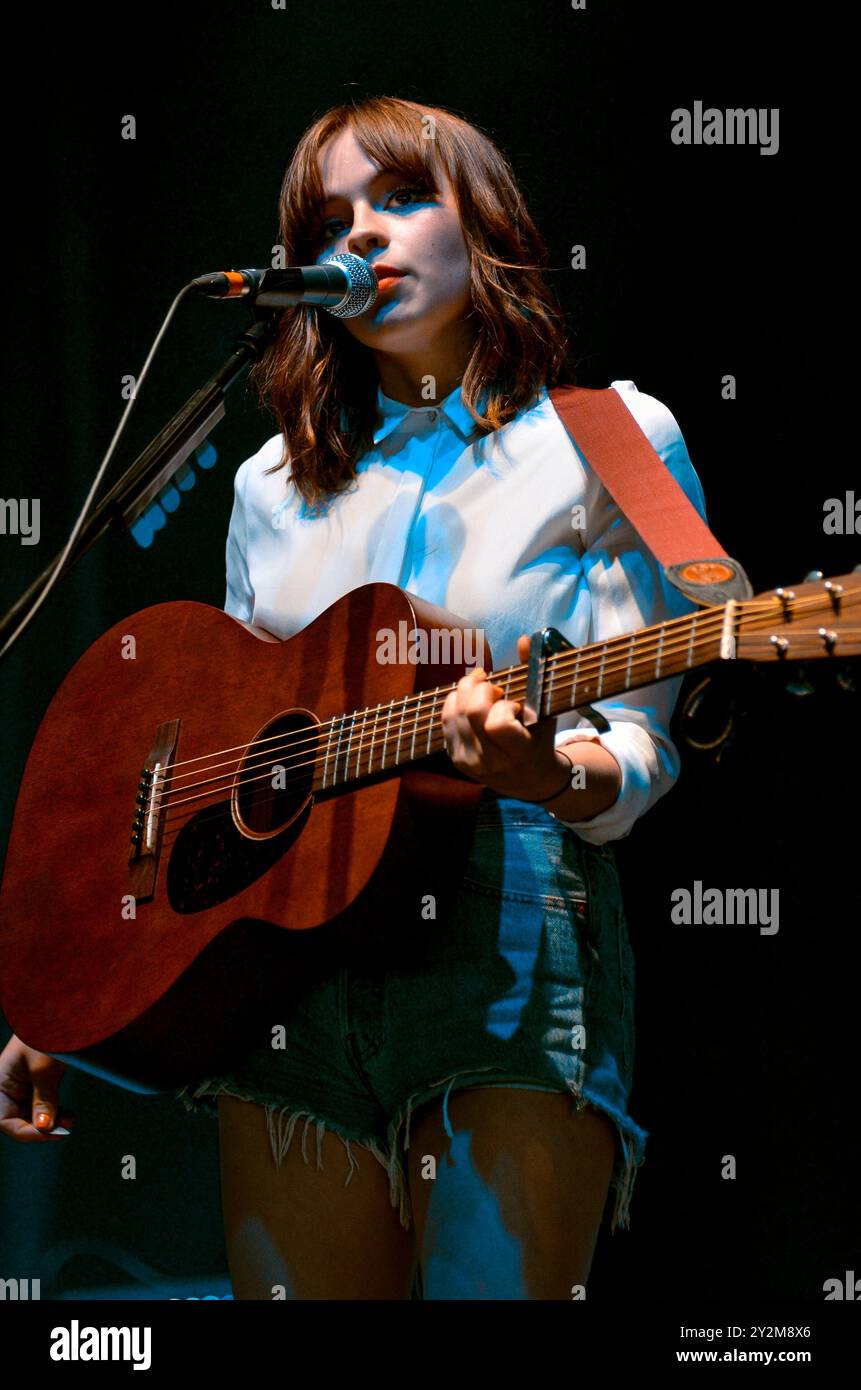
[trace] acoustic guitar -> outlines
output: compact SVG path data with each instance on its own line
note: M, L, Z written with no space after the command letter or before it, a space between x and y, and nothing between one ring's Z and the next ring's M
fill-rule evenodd
M476 631L464 620L388 583L356 588L285 642L205 604L181 601L150 606L114 626L91 646L63 681L39 727L19 788L0 897L0 999L11 1028L28 1045L134 1091L172 1090L224 1069L267 1008L281 1009L301 960L300 939L319 939L318 963L332 939L355 941L394 917L414 932L429 893L444 910L466 865L481 785L456 771L443 748L441 713L446 697L467 669ZM592 702L720 661L836 660L861 655L861 572L695 611L629 634L575 649L552 627L533 635L530 662L493 672L486 647L481 663L509 699L523 700L527 725L575 709L590 712ZM409 633L411 659L385 660L379 633Z

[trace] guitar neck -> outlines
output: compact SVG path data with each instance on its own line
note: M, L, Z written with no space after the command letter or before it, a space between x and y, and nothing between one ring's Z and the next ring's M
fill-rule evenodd
M745 602L731 602L579 648L560 651L541 658L535 711L539 722L557 715L703 666L722 656L735 656L735 635ZM320 729L322 744L313 786L316 791L346 785L373 774L412 764L444 748L440 717L447 696L456 688L454 682L392 701L389 705L370 707L335 717ZM488 679L503 689L505 699L525 700L529 667L525 663L489 673Z

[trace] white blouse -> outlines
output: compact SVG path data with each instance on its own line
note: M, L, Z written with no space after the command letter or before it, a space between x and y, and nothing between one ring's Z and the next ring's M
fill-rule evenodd
M282 435L275 435L239 467L226 548L227 612L285 639L295 634L346 593L369 582L390 582L483 628L496 670L518 663L517 636L552 624L576 647L691 612L697 607L664 580L661 568L573 445L544 389L531 407L490 435L476 428L457 387L439 406L410 408L378 392L378 427L349 490L314 512L306 507L284 469L265 475L282 458ZM622 771L622 788L613 806L588 820L565 823L586 842L600 844L626 836L635 822L676 780L681 762L667 730L682 679L678 677L594 703L611 725L599 738L588 719L574 711L556 717L556 746L583 738L599 741L613 753ZM703 494L677 423L668 408L627 381L613 381L615 389L702 517L706 517Z

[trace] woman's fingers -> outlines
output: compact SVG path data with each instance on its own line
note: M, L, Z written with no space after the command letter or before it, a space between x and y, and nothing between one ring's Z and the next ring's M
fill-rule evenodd
M524 700L507 698L503 687L491 681L483 668L475 668L460 680L447 697L441 715L443 732L449 757L462 773L487 785L508 788L507 794L517 794L511 788L526 789L525 799L536 799L531 793L536 767L552 756L555 739L555 724L548 719L528 726L523 723ZM528 660L531 637L524 633L518 639L518 654L522 662Z
M455 752L454 746L458 741L466 747L476 746L474 735L483 725L485 712L502 693L500 687L492 687L483 668L475 668L458 681L454 691L446 698L441 715L445 738L450 754Z
M447 698L442 711L442 720L447 749L452 760L471 775L493 775L507 771L510 757L516 757L530 739L520 720L523 702L506 698L502 687L488 680L484 668L476 668L461 679Z
M37 1131L52 1137L60 1130L64 1134L70 1132L69 1127L61 1121L71 1118L71 1111L60 1112L59 1087L65 1071L65 1064L41 1055L41 1060L32 1067L32 1097L30 1106L33 1125Z
M461 725L464 733L471 731L479 745L484 741L484 735L492 710L501 703L506 707L502 716L496 715L495 720L496 725L510 718L510 707L513 702L505 701L503 688L490 682L485 678L482 682L474 685L467 692L464 706L458 716L467 723Z
M29 1120L22 1117L13 1115L0 1119L0 1132L19 1142L30 1143L43 1143L61 1139L68 1136L72 1131L68 1122L74 1118L70 1113L62 1112L59 1118L64 1122L49 1131L45 1131L38 1128Z
M488 712L484 727L485 731L497 747L508 749L517 749L524 743L530 741L530 737L520 719L522 712L522 702L503 698L494 703Z
M71 1132L75 1117L72 1111L60 1109L59 1088L66 1065L50 1056L30 1048L14 1035L0 1054L0 1133L20 1142L43 1143L65 1137Z

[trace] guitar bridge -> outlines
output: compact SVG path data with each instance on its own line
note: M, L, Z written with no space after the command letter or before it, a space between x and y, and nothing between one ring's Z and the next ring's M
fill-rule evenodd
M131 834L131 850L129 861L131 891L137 902L153 897L158 864L158 856L164 825L163 807L171 779L171 771L178 742L180 721L172 720L157 726L155 741L142 769L135 805Z

